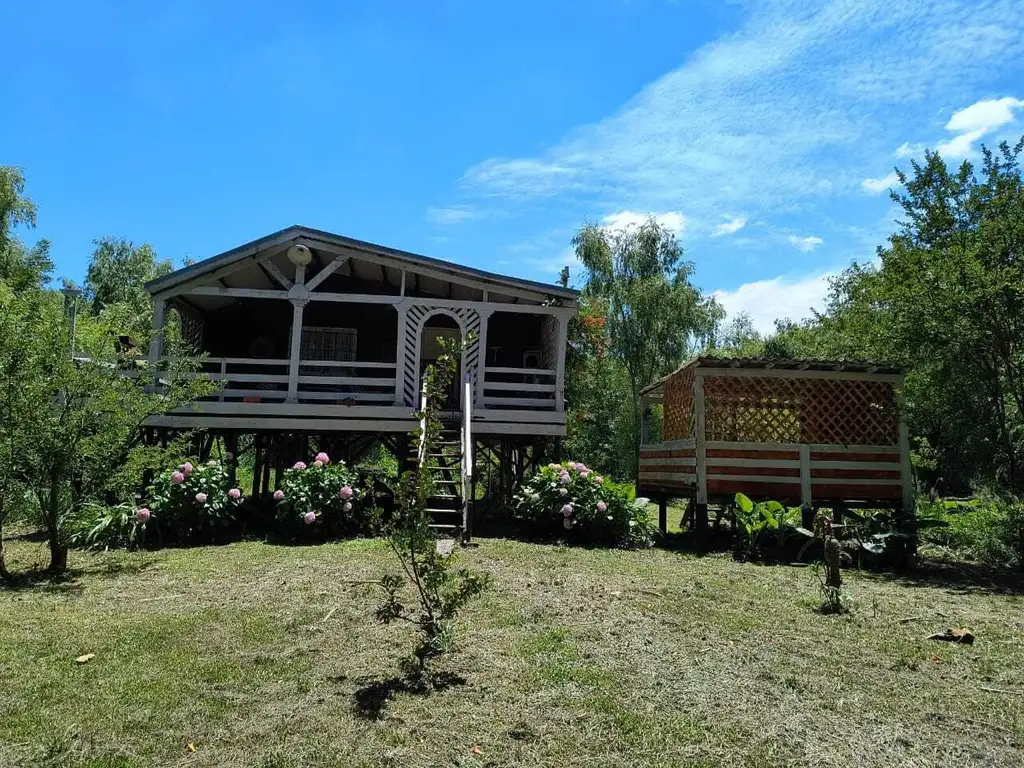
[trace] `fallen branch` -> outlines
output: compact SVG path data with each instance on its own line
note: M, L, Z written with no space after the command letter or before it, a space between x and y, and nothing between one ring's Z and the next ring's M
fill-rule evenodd
M1020 695L1024 695L1024 690L1017 690L1001 689L983 686L979 686L980 690L988 692L998 693L1003 694Z

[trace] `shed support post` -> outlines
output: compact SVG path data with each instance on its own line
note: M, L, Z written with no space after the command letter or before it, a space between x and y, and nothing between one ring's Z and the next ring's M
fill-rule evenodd
M667 533L667 499L665 496L661 496L658 500L659 508L659 527L662 533Z
M899 443L902 495L902 515L912 524L916 517L916 501L912 468L909 453L909 430L901 414L899 425ZM918 541L916 531L916 524L910 529L912 533L911 537L907 542L907 549L906 554L909 560L916 557Z
M698 373L694 378L695 449L696 459L696 473L695 526L700 532L708 529L708 519L707 466L705 433L706 421L704 387L704 377Z
M799 450L801 493L801 506L808 508L812 505L812 485L811 470L810 447L808 444L801 444Z

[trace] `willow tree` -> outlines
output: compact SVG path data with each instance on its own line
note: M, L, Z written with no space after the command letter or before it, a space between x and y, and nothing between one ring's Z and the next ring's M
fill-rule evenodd
M698 349L713 339L724 312L713 298L705 296L691 281L695 265L683 259L683 249L674 233L652 218L643 224L615 231L592 224L584 225L572 240L576 255L586 270L585 296L593 299L605 308L605 328L610 356L623 367L629 388L628 415L630 419L632 455L628 465L635 471L641 419L640 390L649 383L670 372Z

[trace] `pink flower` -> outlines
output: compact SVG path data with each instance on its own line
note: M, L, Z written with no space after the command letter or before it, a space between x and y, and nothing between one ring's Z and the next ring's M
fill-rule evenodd
M307 466L304 462L300 461L299 461L294 464L292 468L298 470L304 470L308 467Z
M187 463L182 464L179 468L186 476L192 473L194 466L189 462L185 462Z
M195 495L195 501L200 504L205 504L208 497L206 493L200 492Z
M553 470L557 470L561 468L560 464L554 463L550 463L547 465L549 469Z
M210 467L214 467L218 465L217 461L212 459L207 462L207 466Z
M568 495L569 491L565 488L559 488L558 490L560 495L564 497Z
M137 521L141 523L146 523L151 517L151 511L147 508L143 507L138 509L135 516Z
M607 504L603 501L599 501L596 506L598 512L603 513L607 510Z
M316 455L315 460L322 464L326 464L330 463L330 459L327 453L321 451Z
M345 500L349 500L353 497L354 493L352 488L346 485L340 488L340 497Z
M582 470L580 474L583 479L587 479L590 475L590 471L588 470Z
M565 485L570 483L571 479L569 474L567 472L563 472L560 476L559 480L561 484Z
M571 503L567 503L561 508L561 512L565 518L570 517L573 513L573 506Z
M563 526L566 530L570 530L573 526L573 521L567 517L563 519Z
M180 471L176 471L172 473L171 480L171 484L179 484L185 481L185 475Z
M303 519L306 524L311 524L315 522L317 518L315 512L309 511L303 515Z
M273 498L278 501L284 500L285 495L283 490L279 489L274 491Z
M604 484L605 478L602 476L598 475L594 477L597 484Z
M324 466L324 462L317 460L313 462L313 466L317 468L321 468Z
M239 488L231 488L228 492L228 496L233 500L237 500L241 497L242 493Z
M586 466L582 462L578 462L571 465L576 471L581 472L586 471Z
M352 509L352 503L350 502L346 502L343 506L343 511L346 512L350 512Z

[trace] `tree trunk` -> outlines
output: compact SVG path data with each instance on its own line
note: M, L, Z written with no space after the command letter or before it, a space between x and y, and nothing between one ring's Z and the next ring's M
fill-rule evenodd
M50 553L50 560L49 571L53 574L63 574L67 568L68 549L60 540L59 521L60 490L59 473L55 469L51 474L49 489L48 508L46 518L47 530Z
M49 543L50 553L50 560L49 571L53 574L62 574L67 570L68 552L68 548L60 542L57 537L51 536Z
M3 525L6 508L6 500L4 495L0 494L0 583L10 582L12 577L6 566L3 537Z

